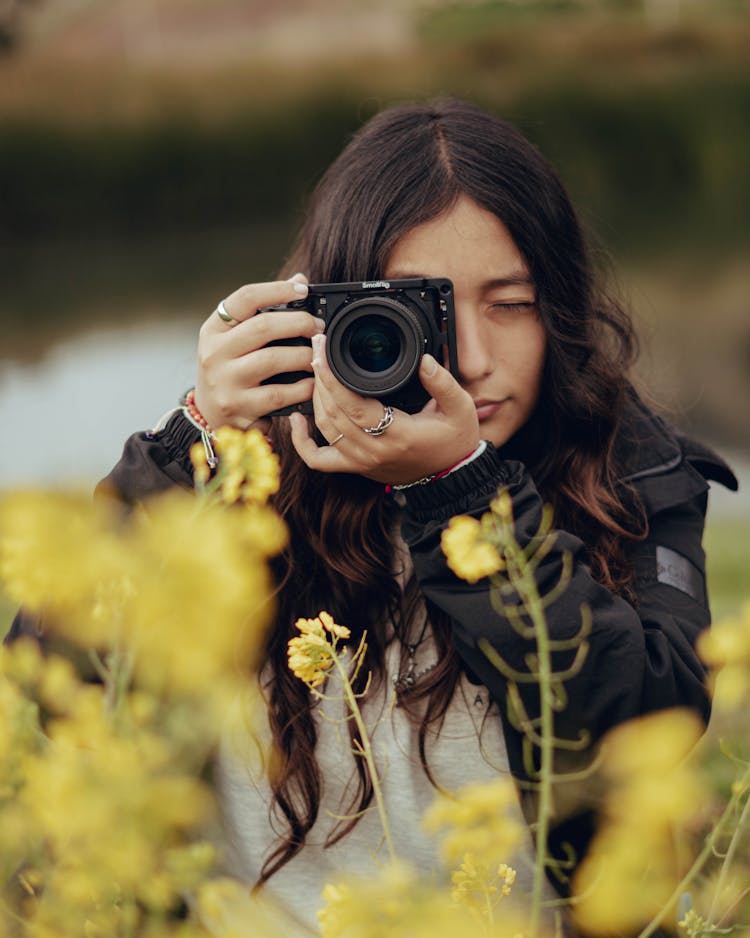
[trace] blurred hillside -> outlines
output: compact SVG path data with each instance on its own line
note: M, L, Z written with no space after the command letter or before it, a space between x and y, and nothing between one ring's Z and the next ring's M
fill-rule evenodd
M750 2L746 0L475 0L458 3L404 0L172 0L0 0L7 41L0 62L0 318L5 336L0 358L37 359L62 336L95 323L170 316L201 318L219 296L239 282L273 275L283 260L309 191L352 132L372 113L391 102L447 94L466 97L515 122L557 166L601 248L616 256L620 288L635 310L647 338L642 374L685 424L741 447L750 439L750 94Z

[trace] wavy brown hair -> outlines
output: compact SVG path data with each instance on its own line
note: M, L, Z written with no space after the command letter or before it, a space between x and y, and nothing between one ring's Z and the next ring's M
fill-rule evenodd
M529 141L512 126L463 101L442 100L423 105L398 106L379 113L363 127L324 175L311 198L308 214L284 273L303 270L313 282L380 280L395 243L413 227L441 215L464 194L499 218L508 229L530 270L548 343L539 404L529 421L503 449L527 464L544 499L554 506L557 526L577 534L588 547L588 561L595 579L613 591L629 596L631 576L623 544L644 536L644 523L630 492L618 484L613 447L630 386L627 374L636 353L634 333L627 313L597 290L580 223L557 174ZM315 755L316 727L309 691L287 668L286 648L296 619L325 609L353 630L353 641L367 628L369 649L361 680L370 671L376 683L383 680L387 635L406 637L419 590L412 579L402 589L393 569L399 509L380 485L358 476L316 473L307 469L291 446L285 421L276 419L272 430L284 480L275 504L290 529L290 545L278 564L278 615L267 646L268 701L274 751L271 773L275 817L284 827L276 850L266 860L259 883L263 883L300 850L318 815L322 784ZM439 724L451 700L461 669L446 615L427 604L440 664L413 689L404 704L419 727L420 757L431 782L426 750L427 728ZM348 813L362 811L372 800L372 785L363 760L355 760L360 785ZM335 826L327 843L335 843L357 823L354 819Z

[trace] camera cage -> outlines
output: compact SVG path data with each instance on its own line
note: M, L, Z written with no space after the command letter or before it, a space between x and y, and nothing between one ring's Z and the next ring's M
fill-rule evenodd
M260 308L258 312L304 309L326 321L326 334L346 332L350 324L348 320L340 326L347 309L367 307L368 301L391 312L387 318L398 320L415 338L426 329L427 334L423 335L423 348L411 348L418 353L409 364L401 360L383 372L374 372L372 378L368 378L366 372L352 367L352 360L342 361L348 356L331 355L330 343L327 343L327 356L332 369L339 380L357 393L378 398L385 403L414 413L428 400L416 374L423 352L431 352L441 363L444 359L442 347L447 349L448 369L458 379L458 368L452 282L447 278L410 278L406 279L310 284L307 297L285 304ZM262 384L291 383L309 376L309 372L287 372L269 377ZM307 401L271 412L266 416L279 416L293 412L312 413L312 402ZM309 345L309 339L278 340L273 345ZM392 384L384 388L380 386L381 381ZM356 380L352 380L351 371L357 372Z

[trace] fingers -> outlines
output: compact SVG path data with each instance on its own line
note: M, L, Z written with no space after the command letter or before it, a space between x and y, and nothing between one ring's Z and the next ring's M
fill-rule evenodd
M247 285L229 295L223 302L223 308L234 320L226 323L214 311L200 329L195 397L197 405L212 428L230 424L244 428L267 414L293 406L311 398L313 387L312 378L287 383L273 382L273 376L296 372L311 372L312 351L308 340L325 327L322 320L310 314L303 308L270 311L257 316L260 307L299 303L303 305L308 291L307 278L300 273L289 280Z
M365 433L363 429L377 426L384 413L382 401L358 395L338 382L327 361L324 334L312 337L312 362L314 373L313 408L317 427L330 445L319 447L309 434L306 421L299 415L291 415L292 442L301 459L311 468L318 471L358 473L380 482L407 483L433 475L453 465L475 449L479 440L477 413L472 398L458 383L448 370L440 366L432 356L424 356L418 376L432 399L417 415L395 410L395 419L382 435L375 436Z
M336 414L342 416L360 432L362 428L375 426L383 415L383 405L376 399L362 397L340 384L333 374L328 363L325 349L326 339L325 335L315 335L312 340L313 355L312 363L315 374L315 388L313 399L315 407L316 421L322 432L326 433L318 418L325 420L326 416ZM338 426L341 421L340 416L335 424L336 432L344 432L344 426Z
M341 440L337 446L330 446L318 447L310 435L306 419L300 413L292 413L289 417L292 443L303 462L310 468L325 472L341 472L352 471L351 462L338 447L345 440ZM337 434L331 439L336 439Z
M472 398L459 384L448 369L441 366L432 355L425 354L420 364L419 375L420 381L432 400L437 409L450 418L464 416L468 419L475 419L475 408Z
M308 291L307 279L301 273L288 280L244 285L223 300L224 309L237 323L246 321L253 316L260 307L287 303L306 298ZM207 325L216 332L223 333L235 328L235 324L225 322L213 312L207 321Z

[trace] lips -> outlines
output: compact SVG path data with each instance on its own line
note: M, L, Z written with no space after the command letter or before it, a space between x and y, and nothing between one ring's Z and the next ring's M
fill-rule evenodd
M493 416L502 406L506 399L499 400L479 399L474 401L475 406L478 418L480 422Z

